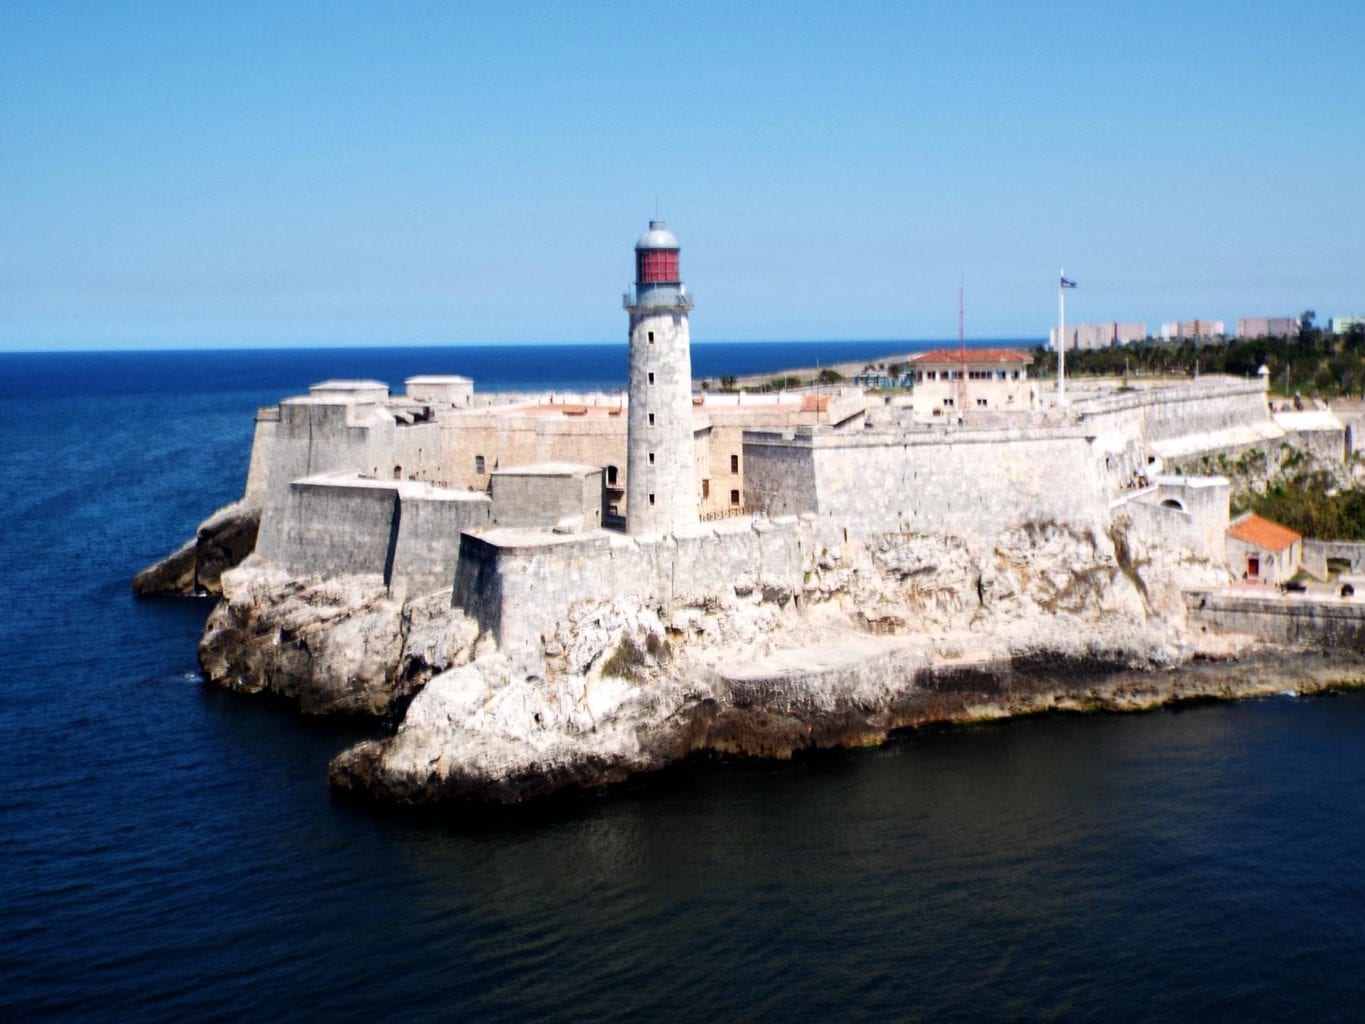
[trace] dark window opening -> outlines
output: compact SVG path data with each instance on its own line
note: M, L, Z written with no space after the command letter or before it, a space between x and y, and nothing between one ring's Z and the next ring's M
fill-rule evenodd
M730 506L738 507L740 503L740 492L737 488L730 491Z
M653 385L655 382L655 375L652 371L647 374L647 381L649 385Z
M610 486L616 486L618 482L618 467L614 465L607 465L606 470L607 484Z
M402 478L402 470L401 466L396 465L393 469L393 479L397 480Z
M730 472L736 475L739 471L739 454L731 454L730 459Z
M655 464L655 452L648 452L648 463L651 465Z
M649 505L653 506L655 503L655 494L651 492L648 496Z
M476 454L474 462L474 466L476 474L484 474L486 470L485 456Z
M648 425L653 426L655 423L655 413L648 413Z
M647 334L648 341L651 345L655 339L653 331L649 331Z
M710 487L710 483L709 479L703 479L701 487L702 491L702 498L705 499L709 498Z

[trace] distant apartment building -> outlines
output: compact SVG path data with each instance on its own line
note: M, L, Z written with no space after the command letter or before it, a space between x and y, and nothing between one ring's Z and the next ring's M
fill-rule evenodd
M1297 317L1251 317L1237 319L1236 337L1240 339L1248 339L1264 337L1290 337L1298 335L1300 324Z
M1222 337L1225 333L1224 321L1195 319L1190 321L1162 323L1160 337L1164 340L1209 340Z
M1095 324L1068 324L1065 329L1065 347L1067 351L1098 349L1145 340L1146 336L1146 324L1136 323L1111 322ZM1050 331L1050 343L1055 350L1058 342L1058 329L1054 327Z
M1330 319L1331 329L1333 333L1339 335L1347 333L1354 327L1365 328L1365 316L1348 316L1344 317L1335 317Z

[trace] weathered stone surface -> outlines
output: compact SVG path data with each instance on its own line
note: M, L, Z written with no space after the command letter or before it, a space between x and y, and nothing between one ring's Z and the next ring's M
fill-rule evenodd
M261 514L260 505L243 500L223 507L199 525L195 537L169 556L138 573L131 583L134 593L140 595L188 595L221 593L221 574L236 566L251 553L255 545Z
M200 666L209 683L242 692L268 692L297 702L305 713L341 713L383 716L394 712L436 672L468 659L477 634L468 619L448 606L448 594L423 598L405 605L390 597L378 576L299 579L249 563L223 575L223 601L210 613L199 648Z

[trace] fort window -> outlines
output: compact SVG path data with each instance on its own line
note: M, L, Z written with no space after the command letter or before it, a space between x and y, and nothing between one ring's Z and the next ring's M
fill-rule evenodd
M730 505L733 507L738 507L740 503L740 491L736 489L732 489L730 492Z
M731 454L730 459L730 472L736 475L739 471L739 454Z
M1183 505L1178 499L1169 498L1161 502L1162 507L1176 509L1182 511L1186 511Z
M484 474L486 470L485 456L481 455L475 455L474 466L476 474Z
M988 400L984 398L977 398L976 403L977 407L983 408L988 407Z
M701 483L701 488L702 498L705 499L709 498L710 484L709 479L703 479Z
M648 425L652 426L655 425L655 413L648 413Z
M649 385L653 385L655 382L655 376L654 372L649 372L647 377L647 381Z
M618 467L614 465L608 465L606 468L606 477L608 486L617 486L618 480Z
M649 331L647 335L648 341L651 345L655 339L653 331Z
M952 407L956 404L953 398L943 398L943 405L946 407Z
M648 499L649 505L653 506L655 503L655 493L648 493Z
M648 463L651 465L655 464L655 452L648 452Z

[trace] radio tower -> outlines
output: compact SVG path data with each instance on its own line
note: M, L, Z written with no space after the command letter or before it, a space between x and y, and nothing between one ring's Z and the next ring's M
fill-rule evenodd
M959 292L958 327L959 355L960 363L957 400L959 412L959 422L965 422L965 414L967 410L967 389L966 385L967 363L964 329L964 287L960 280Z

